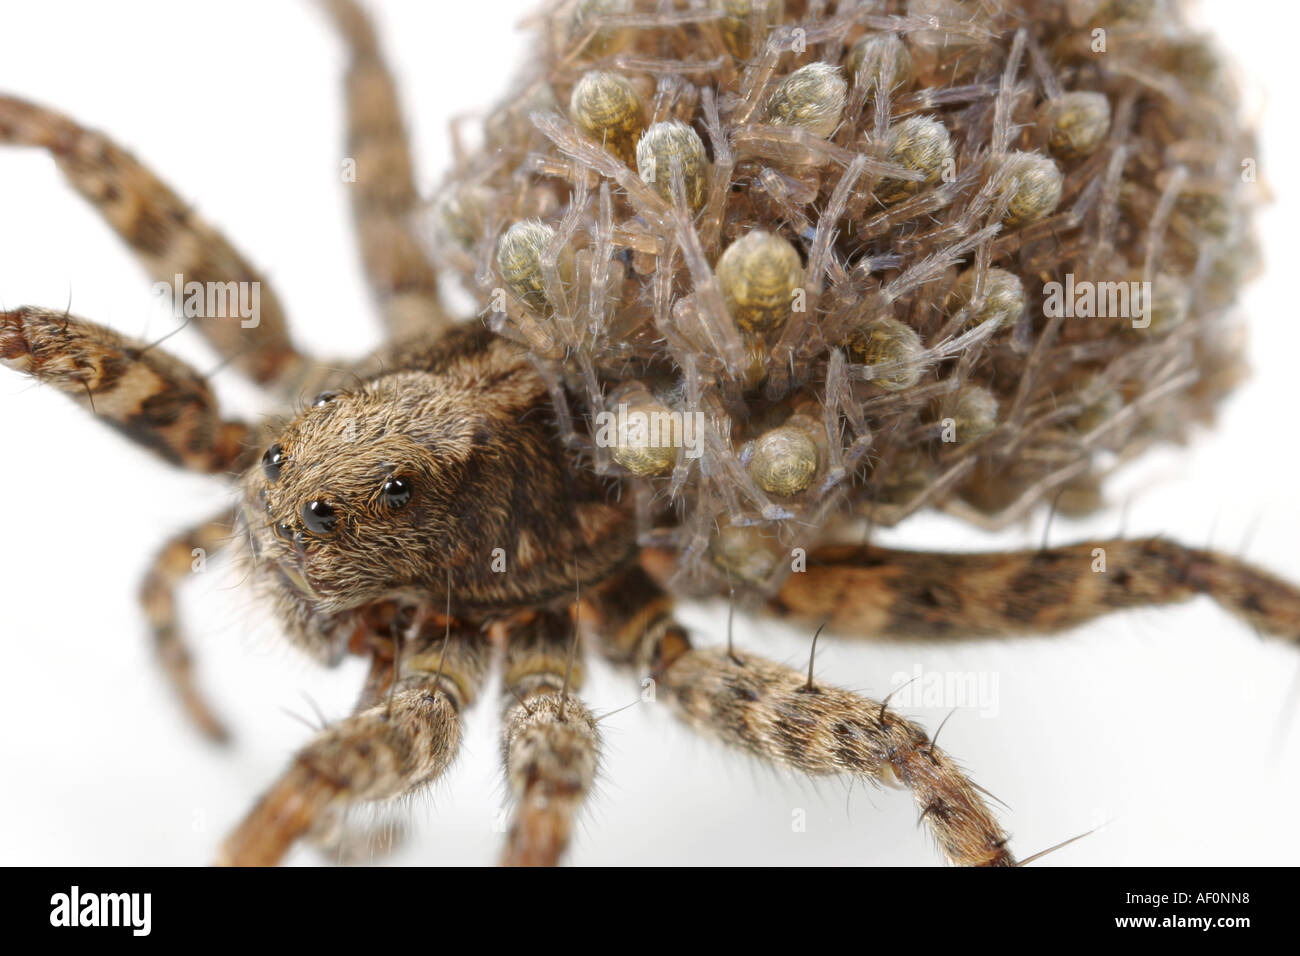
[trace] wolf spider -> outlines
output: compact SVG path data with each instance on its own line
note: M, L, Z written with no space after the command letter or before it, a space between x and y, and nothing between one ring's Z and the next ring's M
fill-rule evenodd
M0 312L0 361L63 392L169 464L237 482L242 503L167 542L146 578L141 594L162 668L196 727L217 740L225 730L198 689L176 616L175 589L189 575L192 549L220 550L234 525L254 581L292 641L327 663L355 653L371 666L354 713L311 739L223 844L218 859L229 864L275 864L298 839L328 840L349 807L404 798L436 780L456 756L463 712L479 694L494 657L502 664L504 770L515 803L502 860L512 864L555 864L563 855L601 759L598 721L581 699L584 644L635 674L647 674L689 724L755 756L814 775L845 775L908 788L946 859L961 865L1013 865L1016 859L987 799L930 734L880 701L822 684L812 674L733 648L696 649L661 584L667 556L637 543L633 511L614 482L578 466L559 437L544 383L518 348L480 328L454 324L439 301L433 270L406 221L418 201L392 81L365 21L349 1L330 4L349 47L349 153L385 173L353 184L354 211L367 275L394 342L343 370L307 357L290 339L283 310L256 270L154 175L104 137L38 105L0 96L0 142L45 149L159 280L260 283L263 304L256 328L209 318L195 326L231 366L284 401L316 396L286 423L251 424L224 417L204 377L154 344L133 340L60 309L22 307ZM1300 592L1226 555L1158 539L1119 539L1007 553L946 554L831 544L810 556L808 572L789 579L767 605L776 616L827 623L831 632L923 639L1061 632L1114 609L1171 603L1205 593L1262 632L1300 637ZM1113 575L1090 573L1095 547L1106 548ZM495 571L496 549L504 549L507 573Z

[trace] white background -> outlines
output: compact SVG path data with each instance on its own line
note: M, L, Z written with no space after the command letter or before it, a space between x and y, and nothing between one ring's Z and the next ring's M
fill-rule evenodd
M311 718L310 697L329 718L345 714L363 677L358 661L326 673L289 652L223 561L187 587L183 607L204 684L238 736L227 751L206 746L182 721L152 662L134 592L153 550L170 533L221 508L228 492L216 482L172 471L127 444L55 392L0 370L0 864L207 863L220 839L310 731L285 711ZM1002 815L1022 856L1106 822L1103 829L1042 863L1295 863L1300 842L1292 811L1300 795L1297 647L1258 637L1205 600L1188 605L1112 616L1066 637L929 646L823 640L817 659L819 677L878 696L916 667L997 675L997 716L961 709L945 726L942 743L1011 808ZM296 339L319 354L362 354L380 335L357 268L340 177L342 50L309 3L236 0L219 5L85 2L0 3L0 90L42 101L109 133L170 182L268 273L290 310ZM1235 551L1300 582L1296 393L1300 332L1294 289L1300 195L1296 183L1296 15L1291 4L1226 1L1206 4L1203 16L1248 69L1251 115L1264 123L1260 171L1277 198L1262 227L1271 270L1247 295L1255 378L1225 407L1220 427L1187 449L1153 456L1113 485L1114 510L1090 523L1053 522L1052 541L1116 533L1127 501L1126 533L1162 533ZM788 777L692 735L658 704L632 707L604 721L605 766L571 858L574 863L854 863L934 865L939 860L906 793ZM145 338L170 330L137 266L94 213L67 188L46 155L0 150L0 306L53 305ZM430 192L450 159L446 128L454 111L487 108L502 94L525 39L510 28L527 10L520 0L431 3L374 3L417 142L421 187ZM389 860L408 864L492 862L501 837L492 828L503 800L496 732L497 698L475 707L461 760L411 813L416 835ZM888 543L973 549L1038 544L1043 515L1027 527L993 538L939 519L916 518ZM747 621L737 625L740 645L801 666L809 646L806 633ZM636 700L635 683L597 665L585 696L602 713ZM722 641L726 608L711 605L682 611L701 644ZM233 412L260 408L254 393L226 371L215 384ZM198 342L181 334L166 344L204 370L217 364ZM907 712L934 729L948 709L916 707ZM806 811L806 832L792 832L794 810ZM313 850L297 850L292 863L319 862Z

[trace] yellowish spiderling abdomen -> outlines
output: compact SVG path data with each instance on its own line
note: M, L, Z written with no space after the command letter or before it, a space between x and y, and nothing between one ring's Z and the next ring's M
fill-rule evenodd
M883 86L888 75L888 89L892 90L907 87L913 79L913 63L906 45L898 35L893 33L867 34L855 42L848 52L845 63L849 79L855 84L860 83L871 89L877 89Z
M1003 223L1007 228L1016 228L1038 222L1051 214L1059 203L1063 188L1063 177L1056 163L1040 153L1017 151L1008 154L1002 167L1010 197Z
M891 391L900 391L914 386L920 379L923 369L924 348L918 333L910 327L892 318L881 318L870 322L849 333L844 343L849 360L857 364L879 367L879 373L869 380L879 387Z
M774 570L778 556L779 543L773 533L755 525L734 525L724 519L714 529L709 540L709 556L713 564L737 584L756 585L764 581Z
M680 169L685 201L692 213L697 212L704 202L708 175L708 159L702 140L692 128L679 121L671 120L651 125L639 141L636 148L636 164L641 179L648 184L669 203L673 203L672 184L674 167Z
M1018 276L1002 268L991 267L985 273L982 295L982 303L970 313L965 326L967 331L992 321L998 329L1012 325L1024 310L1025 296L1023 284ZM953 288L950 315L962 309L972 307L975 293L976 269L972 268L962 273Z
M650 477L668 474L675 467L685 439L680 426L681 417L652 395L642 383L634 381L619 388L611 395L609 413L614 419L613 442L610 453L613 460L637 477Z
M1135 328L1147 334L1158 335L1172 331L1184 324L1188 317L1190 306L1190 295L1186 282L1178 277L1165 273L1158 273L1150 282L1148 300L1146 304L1146 315L1134 323Z
M795 425L787 424L767 431L755 440L748 468L756 483L765 491L780 496L791 496L805 490L812 482L818 468L818 447L805 429Z
M542 263L546 251L556 234L554 228L537 220L524 220L513 225L503 233L498 241L496 260L498 269L507 289L530 308L539 313L547 313L549 305Z
M609 71L592 71L583 75L576 84L571 95L569 111L574 124L588 136L628 163L635 162L635 145L644 127L644 106L636 89L630 80L622 74Z
M955 172L955 150L948 130L940 120L924 116L913 116L905 119L891 127L888 134L885 157L888 161L923 175L920 181L884 178L876 185L875 194L880 201L890 205L938 182L949 172Z
M492 197L490 190L470 184L450 190L440 201L438 207L438 220L444 235L456 245L467 249L473 246L483 235Z
M812 63L793 72L778 84L768 100L766 118L771 125L800 128L818 137L829 138L838 126L842 117L847 95L847 83L838 67L825 63Z
M802 280L802 266L799 254L792 244L780 236L761 230L753 230L731 244L719 259L716 271L729 311L737 326L748 332L762 332L771 330L784 322L792 311L795 296Z
M1039 109L1039 121L1046 134L1048 146L1053 155L1065 160L1079 159L1091 155L1101 144L1109 131L1111 115L1109 101L1104 93L1089 91L1076 91L1045 101Z
M953 425L952 439L959 443L973 442L989 434L997 427L999 407L998 399L987 388L969 385L961 387L948 406L948 417Z

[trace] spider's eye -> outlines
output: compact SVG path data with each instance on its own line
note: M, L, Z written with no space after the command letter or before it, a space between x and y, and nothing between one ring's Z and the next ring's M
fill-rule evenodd
M407 479L391 475L385 482L381 490L381 499L384 505L393 509L399 509L404 507L409 503L412 492L411 482Z
M274 525L273 531L277 536L286 541L291 539L293 535L293 530L286 522L279 522Z
M282 446L276 442L268 448L262 458L262 470L268 481L275 482L279 478L283 464L286 459Z
M338 393L332 390L327 390L319 393L313 401L313 405L317 407L322 406L331 402L337 397Z
M301 515L306 528L316 534L330 534L337 525L337 515L332 505L325 501L317 499L306 503L302 508Z

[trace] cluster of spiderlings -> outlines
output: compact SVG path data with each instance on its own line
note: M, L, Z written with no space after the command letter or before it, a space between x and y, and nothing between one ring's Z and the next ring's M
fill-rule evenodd
M723 580L762 593L789 571L791 549L814 544L843 513L885 525L932 506L993 526L1015 520L1048 499L1074 511L1095 507L1106 470L1154 441L1179 439L1238 378L1238 343L1225 319L1254 264L1250 240L1252 138L1242 128L1226 69L1174 0L1060 0L821 2L794 0L577 0L539 13L538 52L519 88L486 119L483 145L464 154L439 197L432 218L438 260L477 298L485 321L532 352L555 392L563 432L589 467L623 478L637 502L643 540L676 550L679 590L713 591ZM619 424L602 432L593 425L603 412Z

